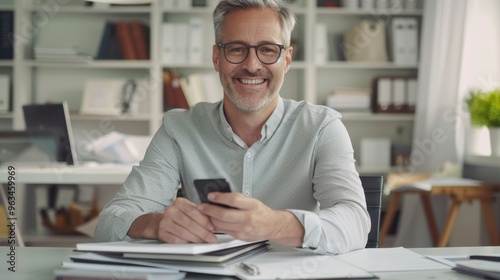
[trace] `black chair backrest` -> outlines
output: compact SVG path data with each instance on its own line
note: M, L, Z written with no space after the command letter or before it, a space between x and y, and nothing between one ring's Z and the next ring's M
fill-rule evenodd
M367 204L367 208L371 219L371 229L368 236L368 240L366 248L379 248L379 234L382 198L383 176L360 176L361 182L364 189Z

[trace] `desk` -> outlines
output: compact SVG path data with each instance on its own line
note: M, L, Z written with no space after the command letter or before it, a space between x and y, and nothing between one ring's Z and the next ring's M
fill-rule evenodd
M50 166L31 167L25 166L15 166L15 172L14 179L16 186L23 184L67 184L90 185L94 184L105 185L119 185L124 182L131 170L131 165L102 164L100 165L62 166L64 165ZM6 165L0 171L0 184L7 184L9 181L9 175ZM22 247L24 243L20 230L19 232L19 222L16 228L16 238ZM0 195L2 199L3 205L7 207L7 196L3 188L0 188ZM17 214L22 211L17 206ZM16 188L16 193L20 191ZM19 202L16 202L19 206Z
M55 248L31 247L17 248L16 253L16 272L9 272L8 265L5 260L5 256L10 251L8 247L4 246L0 248L0 255L4 256L0 262L0 279L21 280L51 280L55 279L53 271L61 266L61 262L66 261L70 255L75 254L72 248ZM375 273L382 279L404 279L408 280L435 279L454 279L458 280L477 279L477 278L449 270L429 270L420 272L416 271L408 272L395 272ZM410 250L423 255L443 255L441 256L456 255L485 254L500 254L500 247L456 247L452 248L415 248ZM196 274L189 274L186 279L214 279L233 280L238 278L230 277L225 277Z
M495 192L500 191L500 185L488 185L484 184L470 185L451 185L441 184L439 185L434 185L428 190L408 189L398 190L397 188L392 191L390 200L385 217L382 224L380 235L380 244L382 246L400 202L402 195L411 193L415 193L419 195L424 210L425 216L434 246L439 247L443 247L447 245L455 222L457 217L460 206L463 202L468 202L476 199L480 201L482 214L487 228L490 244L496 246L500 245L498 227L495 221L495 216L492 204ZM448 213L443 231L439 234L430 199L431 195L448 195L451 199L452 203Z
M121 184L124 182L131 170L131 165L101 164L103 165L62 166L42 166L38 167L18 166L20 167L14 166L16 169L16 182L20 184ZM5 166L0 172L0 183L8 183L8 174Z

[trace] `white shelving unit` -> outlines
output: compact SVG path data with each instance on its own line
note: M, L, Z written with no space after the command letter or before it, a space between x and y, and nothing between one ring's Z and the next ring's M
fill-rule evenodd
M0 114L1 129L23 129L22 105L33 102L68 101L76 140L84 138L82 131L98 129L100 120L112 121L114 129L126 133L152 135L161 124L163 98L162 73L164 69L173 68L182 75L204 72L213 72L211 53L214 40L212 18L213 7L168 10L163 7L162 1L156 1L150 6L113 6L104 10L85 6L80 1L71 1L67 4L43 4L44 0L0 0L0 10L11 10L15 12L15 32L18 36L14 61L0 61L0 73L10 73L13 77L14 106L12 114ZM362 19L384 19L388 25L392 17L416 17L421 21L423 17L422 10L368 11L316 7L316 1L299 1L292 8L299 21L291 37L299 42L296 55L281 92L283 97L306 101L317 104L324 104L331 90L336 87L371 87L372 80L378 76L390 75L417 76L418 65L397 65L391 62L375 63L357 63L335 60L335 56L323 65L316 65L314 61L314 26L318 23L327 23L329 35L343 33ZM33 60L32 51L34 44L75 44L88 53L95 54L100 42L104 25L107 20L138 19L150 26L150 59L133 61L128 60L95 60L88 63L52 63ZM147 85L147 95L141 102L139 113L135 115L112 117L78 115L85 81L93 78L133 78ZM203 62L198 64L162 64L162 22L187 22L191 16L201 18L205 22ZM395 132L402 128L405 133L404 141L411 144L414 115L358 113L345 112L343 119L351 135L355 152L359 150L360 138L371 136L402 137Z
M10 61L0 61L0 74L8 73L13 79L13 112L0 115L0 129L24 129L22 105L34 102L68 102L76 142L91 140L113 130L133 134L152 135L159 127L163 113L163 96L162 73L166 68L173 68L182 75L215 71L211 62L212 46L214 42L212 18L213 7L168 10L163 7L162 0L156 1L150 6L115 6L105 9L86 7L76 0L57 6L58 1L51 1L51 6L44 6L43 0L0 0L0 10L9 10L15 13L15 32L17 39L14 59ZM281 93L284 98L303 100L317 104L323 104L333 87L369 87L374 77L386 75L417 76L418 65L401 66L390 63L359 63L331 60L321 66L314 63L314 27L317 22L327 23L329 34L342 33L362 19L372 17L388 19L393 16L423 17L421 10L396 13L353 11L336 8L318 8L314 0L305 0L292 7L299 21L291 37L299 42L295 59L285 80ZM62 43L78 45L82 51L95 54L100 43L105 22L109 20L125 20L138 19L150 26L150 60L95 60L88 63L53 63L36 61L31 54L35 43L57 44ZM141 100L139 113L134 115L112 116L92 116L78 114L85 80L94 78L134 78L147 89L146 97ZM198 64L166 64L162 62L162 22L187 22L191 16L202 18L205 22L203 62ZM411 143L414 118L412 114L383 114L344 112L343 120L350 134L358 161L360 140L365 137L389 137L400 143ZM384 174L396 169L375 168L359 168L359 172L365 174ZM54 238L33 233L32 242L54 242ZM62 242L80 242L70 238Z

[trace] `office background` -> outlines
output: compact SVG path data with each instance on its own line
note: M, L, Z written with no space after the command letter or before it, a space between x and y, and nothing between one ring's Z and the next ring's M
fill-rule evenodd
M437 115L443 107L434 106L433 98L440 98L439 88L454 98L449 103L461 103L467 88L480 83L498 84L500 77L500 55L497 47L500 40L499 20L500 8L496 0L457 1L453 2L444 0L432 1L323 1L295 0L290 3L299 20L293 35L294 60L281 92L283 97L327 105L331 99L341 112L352 139L360 174L383 174L409 170L409 151L416 138L423 141L434 128L428 124L443 118ZM0 130L24 130L22 104L66 101L70 111L77 152L83 153L83 146L112 131L133 135L152 135L160 125L164 110L181 106L172 95L175 89L182 88L187 104L207 97L202 94L214 86L211 56L213 40L211 12L216 1L156 1L150 6L88 6L82 1L17 1L1 0L0 7L3 33L15 34L15 51L10 58L3 48L0 75L8 80L0 91L7 92L10 106L0 115ZM426 161L411 171L434 172L446 159L464 165L464 176L487 181L499 181L495 169L500 165L498 157L492 157L484 150L485 142L475 145L466 135L438 148L438 158L426 154ZM110 83L105 84L107 101L94 103L87 98L96 94L95 83L102 79L124 81L134 79L138 91L127 113L116 112L117 98L122 103L121 93ZM468 242L484 243L482 230L466 234L474 239L457 238L458 246ZM409 21L414 30L395 37L398 20L402 20L402 25ZM417 57L399 57L396 50L400 48L414 49ZM447 72L445 64L437 65L436 58L447 58L454 63ZM467 221L479 215L476 209L460 212L471 215L458 218ZM460 12L456 22L436 13ZM432 78L441 78L457 85L436 86ZM460 155L439 154L440 150L454 149L460 145ZM127 36L139 36L132 39L135 50L123 48ZM384 95L387 84L401 90ZM102 106L100 113L91 112L92 106ZM453 42L447 54L443 42ZM458 71L455 77L437 74ZM134 24L137 32L120 31L130 28ZM469 70L468 79L463 79L464 68ZM121 55L116 56L112 48L117 48ZM414 44L409 46L398 46L402 42ZM418 89L409 90L415 81ZM446 130L447 135L454 134L454 130ZM443 41L437 41L434 36L441 36ZM480 32L482 38L472 38ZM439 124L449 128L449 123ZM364 20L377 24L368 25ZM391 110L384 108L389 103Z

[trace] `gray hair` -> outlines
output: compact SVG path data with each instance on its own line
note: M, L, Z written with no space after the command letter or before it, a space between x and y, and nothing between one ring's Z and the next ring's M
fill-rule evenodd
M279 16L280 21L283 33L282 36L286 47L290 46L291 34L295 26L296 20L295 16L291 10L286 6L286 2L283 0L221 0L213 12L213 18L215 34L215 41L217 44L222 43L223 30L222 26L225 19L226 15L235 10L239 9L262 8L270 8L276 12Z

